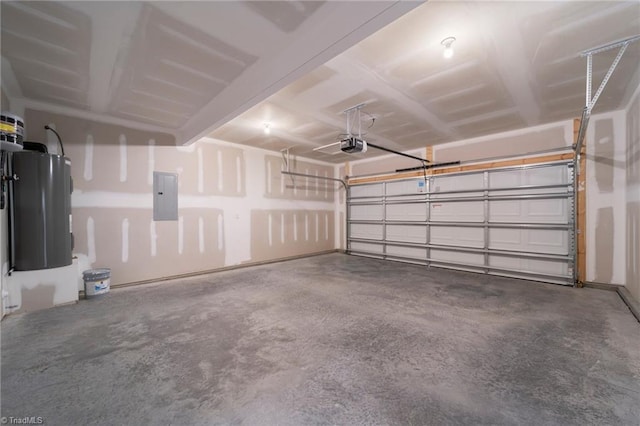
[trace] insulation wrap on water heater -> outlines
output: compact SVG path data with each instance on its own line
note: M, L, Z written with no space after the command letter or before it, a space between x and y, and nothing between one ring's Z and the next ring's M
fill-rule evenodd
M12 171L18 178L13 182L12 199L12 262L15 270L30 270L45 269L65 266L72 264L72 239L70 226L71 200L70 160L62 156L30 151L12 153Z

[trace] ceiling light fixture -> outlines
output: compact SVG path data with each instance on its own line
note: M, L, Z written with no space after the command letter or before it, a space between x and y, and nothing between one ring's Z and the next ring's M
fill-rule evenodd
M265 135L269 135L271 131L270 125L271 124L267 122L263 124L264 128L263 130Z
M454 52L452 46L452 44L456 41L456 37L447 37L441 41L441 43L445 48L443 52L443 56L448 59L452 57Z

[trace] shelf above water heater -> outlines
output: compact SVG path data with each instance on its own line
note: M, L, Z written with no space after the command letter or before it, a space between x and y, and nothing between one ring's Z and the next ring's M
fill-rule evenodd
M21 151L23 150L23 146L19 144L11 142L4 141L0 141L0 150L10 152Z

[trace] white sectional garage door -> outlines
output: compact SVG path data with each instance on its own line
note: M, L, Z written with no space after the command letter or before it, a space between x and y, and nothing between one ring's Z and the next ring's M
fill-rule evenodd
M451 174L401 180L352 185L348 199L348 252L352 254L501 275L511 276L569 285L574 283L575 248L573 162L557 163Z

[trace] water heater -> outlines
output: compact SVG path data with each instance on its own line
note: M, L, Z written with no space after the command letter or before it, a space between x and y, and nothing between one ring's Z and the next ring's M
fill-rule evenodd
M45 269L66 266L72 264L71 205L71 191L70 160L64 156L32 151L12 152L12 172L16 177L12 184L11 198L12 264L14 269L18 271Z

